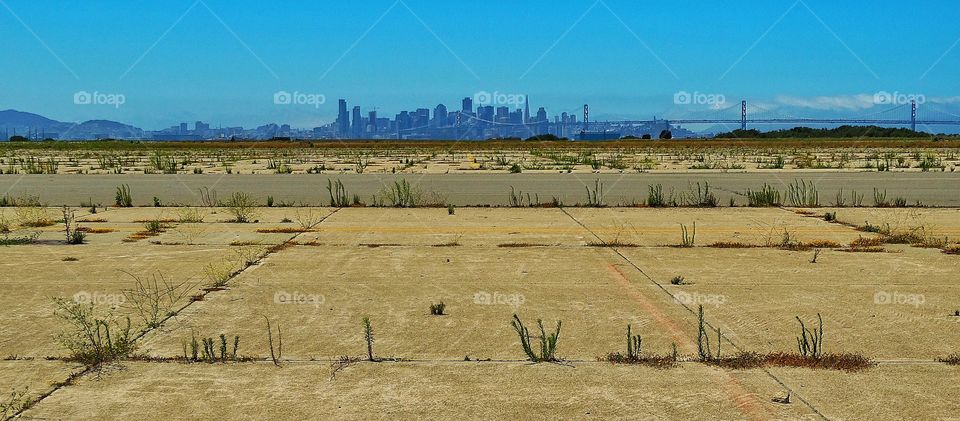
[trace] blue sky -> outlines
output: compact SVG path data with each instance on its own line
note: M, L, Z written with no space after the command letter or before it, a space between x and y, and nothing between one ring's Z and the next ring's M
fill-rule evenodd
M225 126L285 122L307 127L335 119L338 99L386 114L442 103L458 109L459 99L482 91L530 95L534 107L545 106L550 114L576 110L588 102L596 116L649 117L691 112L674 104L674 94L681 91L723 95L731 103L744 98L763 106L847 113L871 111L869 100L876 92L916 93L950 108L960 95L960 26L960 5L954 0L876 1L767 0L747 1L629 1L625 0L449 2L406 0L264 2L243 0L88 1L0 0L0 30L6 64L0 70L0 109L13 108L71 122L103 117L152 129L198 119ZM324 95L328 101L320 106L276 106L272 96L279 91ZM121 107L76 105L72 96L81 91L124 95Z

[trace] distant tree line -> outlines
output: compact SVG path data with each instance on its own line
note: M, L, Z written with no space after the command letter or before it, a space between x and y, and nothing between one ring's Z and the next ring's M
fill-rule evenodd
M892 128L873 126L852 126L846 125L830 129L819 129L804 127L764 132L753 129L747 130L736 130L729 132L717 134L716 138L762 139L805 138L922 138L931 137L932 135L924 132L920 132L904 128Z

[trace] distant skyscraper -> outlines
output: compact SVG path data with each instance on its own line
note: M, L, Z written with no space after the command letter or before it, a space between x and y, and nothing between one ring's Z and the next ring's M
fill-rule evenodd
M472 113L473 111L473 99L469 97L465 97L462 102L462 111L465 113Z
M529 123L531 122L530 117L530 111L529 96L526 96L525 98L524 117L523 115L524 121L524 123Z
M352 130L353 138L361 138L363 133L364 125L362 121L361 110L360 106L355 106L352 110Z
M489 122L494 121L494 114L495 110L493 106L482 106L477 108L478 119L480 120L481 125L491 124Z
M442 127L446 126L448 116L448 112L446 106L442 104L438 104L434 111L434 117L432 121L434 127Z
M348 137L350 129L350 116L348 112L346 100L340 98L339 103L339 110L337 122L337 133L338 137Z
M549 130L549 122L545 108L541 107L538 110L536 117L536 130L537 134L547 134Z
M377 113L374 109L374 111L370 111L368 114L368 120L370 127L369 133L376 135L378 130L377 125Z
M184 134L182 135L188 134L189 129L188 128L188 123L184 123L186 122L180 124L180 130L179 128L180 133L178 134Z

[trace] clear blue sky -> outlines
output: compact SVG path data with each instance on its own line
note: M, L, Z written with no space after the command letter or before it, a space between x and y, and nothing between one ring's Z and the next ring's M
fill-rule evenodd
M769 0L745 1L508 1L474 2L405 0L337 1L264 1L234 0L96 1L0 0L0 30L5 64L0 71L0 109L15 108L70 122L103 117L153 129L199 119L215 124L251 126L268 122L287 122L303 127L335 119L338 98L387 114L443 102L452 109L459 108L459 99L481 91L529 94L535 107L546 106L551 115L590 103L594 114L643 117L671 111L678 91L724 94L730 102L745 98L758 103L820 108L857 109L865 96L881 91L922 94L948 103L960 94L960 5L955 0L875 1ZM273 94L280 90L324 94L328 102L318 108L307 106L281 107L273 104ZM74 105L73 94L79 91L124 94L123 107Z

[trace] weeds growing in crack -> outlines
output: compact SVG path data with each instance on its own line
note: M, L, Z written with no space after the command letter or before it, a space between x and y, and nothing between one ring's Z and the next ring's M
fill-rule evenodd
M560 336L562 322L558 320L555 331L549 334L545 331L542 320L537 319L537 324L540 332L540 336L533 336L515 313L511 325L519 336L521 346L529 361L537 363L542 362L560 362L561 360L556 356L556 352ZM539 339L540 344L539 353L532 347L532 339Z
M277 336L276 348L274 344L273 328L270 319L265 316L263 316L266 322L267 336L268 344L270 351L271 360L275 366L280 367L280 362L282 359L282 334L280 324L281 323L277 322L276 336Z
M93 304L82 304L70 299L59 297L53 299L56 307L55 314L61 320L67 322L70 329L57 335L57 341L70 352L69 360L78 362L91 366L97 366L126 358L135 351L136 345L132 335L133 330L129 316L125 319L125 323L118 321L111 312L104 316L97 315L97 310Z
M159 327L163 320L173 315L175 310L188 301L193 292L197 290L200 284L192 282L188 279L180 283L167 280L162 273L158 272L150 278L143 278L128 272L123 272L134 280L134 287L122 291L125 300L123 304L133 309L137 314L147 329L151 329Z

